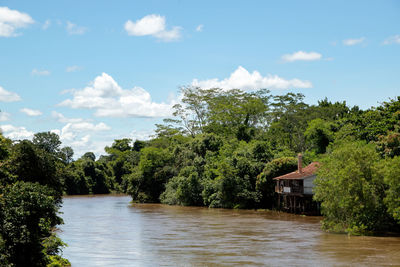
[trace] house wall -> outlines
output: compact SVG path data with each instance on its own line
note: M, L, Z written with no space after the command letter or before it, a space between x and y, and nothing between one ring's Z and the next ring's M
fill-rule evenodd
M313 175L303 179L304 183L304 194L315 194L312 191L312 190L315 186L314 181L316 177L316 175Z

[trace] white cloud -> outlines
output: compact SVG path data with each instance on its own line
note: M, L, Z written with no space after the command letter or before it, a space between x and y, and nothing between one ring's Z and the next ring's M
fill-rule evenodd
M49 28L51 24L51 21L49 20L47 20L43 23L42 28L44 30L45 30Z
M282 56L282 59L287 62L300 61L312 61L319 60L323 57L322 56L320 53L314 52L309 52L299 51L292 54L287 54Z
M103 148L110 143L109 142L105 143L99 140L99 137L101 140L101 133L111 130L111 127L102 122L94 123L88 120L81 118L66 118L63 114L53 111L51 116L58 121L66 124L60 129L54 129L51 131L59 135L60 139L63 143L63 146L70 146L74 149L75 158L77 158L86 152L90 151L95 153L97 155L104 153Z
M394 44L400 44L400 35L393 35L395 36L391 36L384 40L383 44L385 45Z
M204 25L201 24L197 26L196 29L197 32L202 32L203 30Z
M11 102L20 101L21 99L19 95L13 92L10 92L6 90L2 87L0 85L0 102Z
M76 137L76 135L85 132L90 132L107 131L111 129L109 126L102 122L95 124L89 121L82 118L66 118L63 114L53 111L51 116L59 122L67 124L60 130L54 130L60 135L61 139L65 139L70 140Z
M39 76L46 76L50 75L50 71L46 70L43 70L33 69L31 73L32 75Z
M104 123L102 122L95 124L88 122L83 121L81 122L77 122L73 123L71 122L66 124L62 129L59 135L65 139L70 139L64 137L68 136L75 136L76 133L89 132L106 131L112 129Z
M0 112L0 121L6 121L10 120L10 116L11 116L9 113L5 112Z
M69 21L67 21L67 25L66 28L67 32L71 35L82 35L87 32L88 29L85 27L79 26Z
M140 19L135 22L129 20L125 23L124 27L128 35L139 36L143 36L150 35L155 37L164 41L171 41L179 39L181 35L180 30L181 32L181 27L175 26L170 30L166 30L166 21L164 16L156 15L157 14L152 14L144 17Z
M85 120L81 118L67 118L62 114L55 111L52 112L52 117L58 121L58 122L65 123L73 123L82 122Z
M28 14L20 12L16 10L12 10L7 7L0 7L0 36L5 37L14 37L20 35L14 31L18 30L17 29L26 27L29 25L34 23L34 21Z
M140 131L134 130L129 134L129 138L130 138L135 141L135 140L139 140L143 141L148 140L155 134L154 130L142 130Z
M78 71L82 69L80 66L75 65L73 66L69 66L66 68L66 72L74 72Z
M29 116L38 116L42 115L42 112L38 110L28 109L30 108L23 108L19 110L23 113L24 113Z
M313 84L309 81L305 81L296 79L287 80L276 75L268 75L264 77L257 71L250 73L244 68L240 65L229 77L222 80L214 79L200 81L196 79L192 80L192 85L197 87L206 88L215 88L230 89L253 90L265 88L268 89L278 89L301 88L311 88Z
M5 136L11 139L15 140L30 139L33 137L34 133L30 131L29 131L24 127L18 127L8 124L6 125L1 125L0 128Z
M131 89L122 89L111 76L103 72L102 75L95 78L93 82L88 86L81 90L75 90L71 92L74 98L68 99L58 105L67 106L75 109L82 108L95 110L95 115L105 117L166 117L171 115L172 106L177 102L172 100L168 103L159 103L153 102L149 93L141 87L135 87Z
M351 46L363 43L365 41L365 37L360 37L362 38L350 39L343 40L343 44L347 46Z

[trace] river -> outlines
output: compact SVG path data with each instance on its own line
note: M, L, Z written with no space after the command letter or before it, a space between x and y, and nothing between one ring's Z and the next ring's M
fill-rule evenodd
M328 234L320 230L320 217L304 217L295 215L265 211L213 209L194 207L184 207L155 204L130 204L130 197L105 195L103 196L88 196L66 197L61 210L65 224L60 227L59 235L68 245L63 254L74 266L236 266L365 266L400 265L400 237L350 237L346 235Z

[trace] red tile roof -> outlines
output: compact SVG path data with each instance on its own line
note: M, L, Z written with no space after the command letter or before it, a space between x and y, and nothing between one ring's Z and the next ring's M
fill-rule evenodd
M303 179L310 176L314 175L319 167L320 163L318 162L313 162L307 166L303 168L301 173L297 170L293 172L277 177L273 178L273 180L290 179Z

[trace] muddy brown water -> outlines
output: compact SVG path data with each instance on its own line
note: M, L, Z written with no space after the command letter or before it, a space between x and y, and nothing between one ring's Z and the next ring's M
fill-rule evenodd
M304 217L282 213L263 211L215 209L192 207L169 206L158 204L131 204L129 196L105 196L90 196L66 197L61 210L65 224L60 227L60 237L69 245L64 250L64 257L68 258L73 266L350 266L371 266L400 265L400 237L349 237L345 235L329 234L320 230L320 217Z

